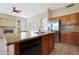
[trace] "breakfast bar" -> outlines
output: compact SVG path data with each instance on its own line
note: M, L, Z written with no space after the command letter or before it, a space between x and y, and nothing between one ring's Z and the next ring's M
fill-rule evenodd
M8 53L6 54L12 55L10 54L17 55L46 55L50 53L54 48L55 41L54 43L55 39L54 36L54 32L41 33L37 33L29 32L31 33L27 32L18 32L20 33L10 34L5 34L6 41L7 43L6 42L7 47L7 51Z

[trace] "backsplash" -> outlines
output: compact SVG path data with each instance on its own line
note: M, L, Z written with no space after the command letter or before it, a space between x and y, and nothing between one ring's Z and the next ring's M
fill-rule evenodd
M75 32L79 32L79 25L63 25L65 26L61 26L61 31L68 31Z

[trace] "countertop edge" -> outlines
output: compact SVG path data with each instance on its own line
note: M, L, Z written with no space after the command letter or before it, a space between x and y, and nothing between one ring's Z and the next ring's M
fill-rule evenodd
M48 33L40 34L37 36L30 37L23 40L21 40L13 42L7 42L6 46L7 45L8 46L12 44L17 44L21 42L27 41L27 39L30 40L36 38L43 36L54 33L55 32L50 32Z

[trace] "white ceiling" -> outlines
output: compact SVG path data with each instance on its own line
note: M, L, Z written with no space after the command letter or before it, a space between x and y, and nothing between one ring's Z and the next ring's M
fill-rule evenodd
M22 10L21 15L22 15L26 17L31 17L40 13L43 12L48 8L52 10L56 9L69 5L71 3L0 3L0 10L5 11L7 12L5 13L11 13L12 12L12 8L13 6L18 7L16 8Z

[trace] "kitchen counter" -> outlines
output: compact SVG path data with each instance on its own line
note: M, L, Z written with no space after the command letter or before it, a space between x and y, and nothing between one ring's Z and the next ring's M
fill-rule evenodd
M7 43L5 44L9 45L21 42L28 40L32 40L32 39L46 35L53 33L55 32L48 32L36 34L35 32L18 32L20 33L16 33L12 34L8 33L4 35Z
M54 48L55 44L54 46L55 42L55 39L54 32L45 32L41 33L35 32L18 32L20 33L9 34L11 33L4 34L6 42L6 44L8 51L7 49L7 54L12 55L10 54L17 55L22 55L28 53L27 54L34 52L33 55L36 53L37 54L40 53L40 55L46 55L50 53ZM28 48L30 47L33 47L29 49ZM35 49L36 49L36 50L35 51ZM32 51L29 51L30 50ZM36 51L37 51L38 52L36 52ZM26 52L27 53L25 53L25 52ZM27 50L27 49L28 49L28 50Z

